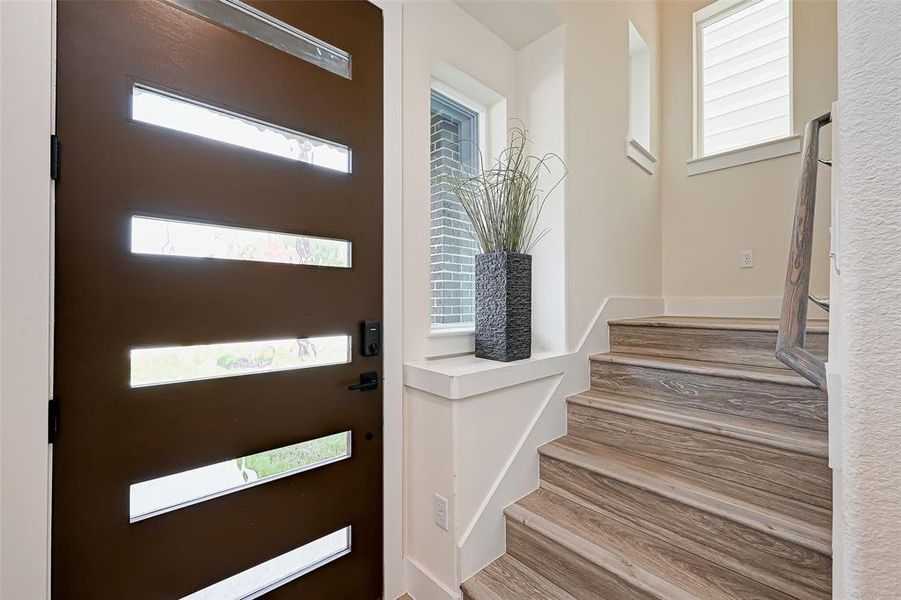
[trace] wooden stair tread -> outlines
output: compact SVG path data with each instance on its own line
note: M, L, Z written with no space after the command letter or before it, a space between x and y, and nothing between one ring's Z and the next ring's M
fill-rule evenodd
M548 489L541 488L506 509L505 514L511 520L531 530L576 554L583 560L613 574L630 585L641 590L650 597L669 600L763 599L786 600L790 597L776 590L712 563L601 512L557 494Z
M681 316L656 316L613 320L608 323L613 326L636 326L674 328L708 329L774 332L778 331L779 318L765 318L707 317ZM828 319L809 319L807 325L807 333L828 334Z
M681 549L781 591L799 600L829 600L831 585L831 557L741 524L626 483L544 456L541 461L541 487L598 511L665 541Z
M573 596L508 554L504 554L461 585L466 600L576 600Z
M735 415L714 412L680 406L674 404L644 399L598 390L588 390L566 399L570 403L692 429L739 439L817 457L828 458L828 434L824 432Z
M567 435L540 447L540 488L505 509L507 552L461 585L464 600L631 598L635 600L827 600L831 595L832 474L828 466L827 397L821 390L779 362L773 354L779 325L777 319L669 316L610 320L610 352L590 357L591 390L567 398ZM822 358L828 353L828 320L808 321L809 351Z
M640 355L621 353L604 353L590 356L590 360L599 363L609 363L695 374L699 375L755 381L811 388L816 387L800 375L792 371L778 368L741 365L645 355Z
M567 435L539 448L540 454L623 482L736 522L827 555L831 555L831 511L771 493L709 476L700 472L629 453L592 441Z

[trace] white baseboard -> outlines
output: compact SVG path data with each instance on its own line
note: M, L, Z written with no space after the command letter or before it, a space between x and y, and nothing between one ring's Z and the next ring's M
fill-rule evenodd
M406 581L407 593L415 600L459 600L461 596L460 592L451 590L447 588L442 584L424 567L412 558L406 558Z
M676 316L750 317L778 318L781 308L782 296L732 297L721 296L717 297L671 297L665 297L665 314ZM829 314L811 303L808 309L808 318L827 319Z
M586 358L593 354L608 352L610 348L608 322L612 320L650 316L658 316L664 313L665 306L664 299L660 297L608 297L601 304L592 322L586 329L575 350ZM585 369L587 375L589 365L585 361Z

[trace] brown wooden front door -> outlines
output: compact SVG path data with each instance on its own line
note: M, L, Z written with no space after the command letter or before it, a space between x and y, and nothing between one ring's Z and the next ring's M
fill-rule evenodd
M382 319L382 26L380 10L365 2L144 1L130 2L61 1L58 5L58 134L62 156L56 203L54 396L59 402L60 426L53 453L52 590L53 598L134 600L251 598L374 599L382 595L382 391L347 389L365 372L381 372L381 357L361 345L361 321Z

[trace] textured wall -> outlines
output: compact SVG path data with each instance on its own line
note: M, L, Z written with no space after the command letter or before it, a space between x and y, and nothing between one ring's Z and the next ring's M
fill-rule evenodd
M838 143L841 153L839 210L842 323L838 323L845 340L841 406L842 469L838 474L839 504L843 506L839 519L837 578L842 588L835 590L835 597L850 600L880 600L898 597L901 586L901 321L898 317L901 277L901 101L901 2L840 2L838 14L839 52L838 78L839 102Z

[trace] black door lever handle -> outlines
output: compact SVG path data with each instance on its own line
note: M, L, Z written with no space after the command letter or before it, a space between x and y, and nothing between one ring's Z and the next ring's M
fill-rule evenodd
M365 372L360 374L360 383L348 386L348 390L370 391L378 389L379 383L378 373L375 370L370 372Z

